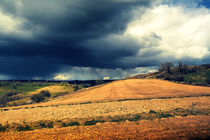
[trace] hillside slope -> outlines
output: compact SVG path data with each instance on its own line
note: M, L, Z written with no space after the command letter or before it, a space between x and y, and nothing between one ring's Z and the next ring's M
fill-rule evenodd
M124 79L162 79L175 82L188 84L192 85L209 86L210 88L210 64L198 65L191 65L181 64L181 66L179 65L170 67L170 71L165 69L166 66L167 68L167 63L164 64L163 63L158 72L157 72L142 74L127 77Z
M64 98L52 101L53 102L43 103L44 104L57 104L76 103L97 102L112 101L121 100L142 99L159 98L178 97L197 96L206 95L210 95L210 87L195 86L189 85L179 84L163 80L153 79L129 79L127 80L122 80L109 83L102 86L97 87L77 92L72 94L72 93L64 97Z

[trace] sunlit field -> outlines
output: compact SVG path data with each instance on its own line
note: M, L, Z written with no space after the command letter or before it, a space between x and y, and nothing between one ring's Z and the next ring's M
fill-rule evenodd
M165 138L172 137L177 138L178 136L189 137L189 138L194 136L187 133L195 133L199 137L209 137L209 132L208 131L210 107L210 87L204 87L178 84L162 80L152 80L131 79L127 80L115 81L107 84L80 90L48 101L34 104L14 107L6 107L0 109L0 134L1 139L24 138L24 134L31 135L35 138L50 138L58 137L61 139L65 137L78 138L97 138L97 137L110 139L115 138L137 138L141 136L145 133L144 137ZM192 131L187 126L190 121L194 122ZM46 87L52 93L54 89L61 90L60 88L55 88L55 86L50 86L54 88ZM119 132L115 135L110 129L119 129ZM202 126L196 127L201 119L203 122ZM161 134L161 136L153 135L151 131ZM38 90L30 94L35 94L40 91ZM157 131L159 127L162 127L161 131ZM129 132L125 132L129 126ZM154 130L150 127L155 125ZM184 122L179 122L181 118ZM124 134L128 134L127 135L123 137ZM79 134L82 130L80 137ZM139 129L143 127L145 129Z

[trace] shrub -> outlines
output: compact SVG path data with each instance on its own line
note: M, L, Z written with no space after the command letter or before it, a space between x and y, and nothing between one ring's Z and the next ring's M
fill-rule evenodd
M94 125L99 122L102 123L106 122L102 120L101 121L99 120L90 120L92 121L87 121L83 124L86 125Z
M51 95L49 91L48 90L44 90L39 93L41 94L45 97L50 97Z
M80 90L79 89L79 88L76 84L74 87L73 85L74 91Z
M167 114L161 113L159 115L160 118L166 118L173 117L173 115L169 114L165 113Z
M78 122L71 122L67 123L63 123L62 126L64 127L75 126L79 126L81 124Z
M43 122L39 122L39 126L42 128L46 128L47 127L45 123Z
M6 131L6 127L1 124L0 125L0 132L5 131Z
M141 117L138 113L136 116L135 114L135 117L127 119L130 121L139 121Z
M17 130L20 131L25 131L32 130L29 125L21 126L21 125L17 127Z
M149 113L157 113L153 110L150 110Z
M47 123L40 121L39 124L40 127L43 128L53 128L53 122L52 121L48 123Z
M48 123L47 126L49 128L53 128L53 122L52 121Z
M123 118L115 118L110 121L112 122L121 122L126 120Z
M39 94L35 94L31 96L31 100L35 101L36 102L40 102L44 100L46 96L47 97L50 97L51 95L49 91L46 91L45 90L41 91Z
M44 100L45 98L43 94L35 94L31 96L31 100L35 101L36 102L40 102Z

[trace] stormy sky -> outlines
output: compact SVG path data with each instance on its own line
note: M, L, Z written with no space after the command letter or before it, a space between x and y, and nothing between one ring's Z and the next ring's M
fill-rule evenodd
M117 79L136 74L155 71L160 63L170 61L175 63L180 60L189 64L199 64L210 63L210 0L0 0L0 79L37 79L72 80L109 79Z

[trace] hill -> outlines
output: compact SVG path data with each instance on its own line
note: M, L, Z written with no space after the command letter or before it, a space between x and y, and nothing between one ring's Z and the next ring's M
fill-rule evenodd
M175 83L163 80L155 79L128 79L126 80L121 80L90 88L84 90L80 90L76 92L70 93L58 99L48 102L37 104L38 105L64 104L82 103L103 102L115 101L130 100L156 99L159 98L169 98L182 97L199 96L210 95L210 87L194 86Z
M107 83L113 81L111 80L100 80L76 81L56 81L36 80L8 80L6 81L0 81L0 107L11 106L16 106L30 104L36 103L36 101L42 102L43 101L53 100L55 97L62 96L80 89L88 87L102 84ZM46 97L44 98L40 96L42 91L50 92L49 93L50 98ZM35 95L37 100L35 101L31 100L31 96Z
M208 86L210 86L210 64L196 65L189 65L179 62L179 64L175 66L173 63L167 62L165 63L160 65L159 70L158 72L143 74L132 76L125 78L126 79L161 79L175 82L193 85Z

